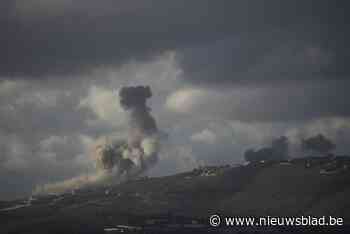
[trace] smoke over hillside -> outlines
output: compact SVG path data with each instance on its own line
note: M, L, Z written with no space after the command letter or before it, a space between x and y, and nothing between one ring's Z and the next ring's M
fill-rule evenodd
M46 185L40 188L37 188L35 192L63 192L67 190L84 187L91 185L110 183L116 183L141 174L154 165L158 160L159 142L160 138L155 120L150 113L150 109L146 104L147 99L152 96L150 87L146 86L137 86L135 87L124 87L119 90L119 95L120 103L123 108L129 115L129 119L128 123L129 127L127 139L116 139L106 136L98 139L92 151L92 156L95 162L96 172L92 175L87 175L81 176L60 182Z
M273 140L270 147L265 147L257 150L251 149L246 150L244 154L245 160L249 162L254 162L264 160L282 160L287 158L288 157L289 145L288 137L282 136L278 138Z
M150 88L142 86L137 86L135 87L124 87L119 91L120 103L124 110L129 112L129 135L127 140L108 142L104 142L96 147L95 152L95 157L97 161L97 168L105 170L117 170L117 173L122 175L131 176L141 173L158 161L158 132L155 120L150 113L150 109L146 104L146 100L152 96Z
M324 155L330 152L336 148L336 145L330 139L325 136L321 134L318 134L318 135L310 137L306 139L302 139L302 143L301 146L303 151L307 152L323 154Z

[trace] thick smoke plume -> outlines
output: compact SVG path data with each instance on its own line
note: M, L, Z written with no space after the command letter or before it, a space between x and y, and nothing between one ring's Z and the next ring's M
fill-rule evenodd
M103 137L97 141L92 153L96 168L96 173L92 175L81 176L58 183L46 185L42 188L37 190L37 192L65 192L66 190L80 188L92 185L116 183L139 175L145 172L158 161L158 156L160 135L158 131L155 119L151 116L150 109L146 104L147 99L152 96L150 87L146 86L137 86L135 87L124 87L119 90L119 99L122 107L129 115L129 126L128 137L125 139L120 139L116 140L109 137Z
M129 135L127 141L122 141L106 142L96 147L96 152L97 166L104 170L116 170L119 174L127 176L127 177L136 175L145 171L146 169L155 164L158 158L158 132L155 120L150 113L150 109L146 104L146 100L152 96L150 88L146 86L138 86L134 87L123 87L119 92L120 103L124 110L128 112L130 117L129 122Z

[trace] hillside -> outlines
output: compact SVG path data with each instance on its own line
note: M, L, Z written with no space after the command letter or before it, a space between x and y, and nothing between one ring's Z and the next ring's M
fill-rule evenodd
M2 229L1 233L104 233L103 228L114 226L118 224L130 225L154 216L165 215L173 215L196 218L206 221L210 215L215 214L234 216L289 216L312 215L317 216L330 215L343 218L348 226L350 218L350 170L350 160L346 157L334 158L306 158L280 162L264 162L252 163L247 165L197 168L192 171L171 176L155 178L142 178L126 182L122 184L108 187L81 190L66 194L55 194L37 197L33 197L29 200L18 200L10 202L0 202L0 224Z

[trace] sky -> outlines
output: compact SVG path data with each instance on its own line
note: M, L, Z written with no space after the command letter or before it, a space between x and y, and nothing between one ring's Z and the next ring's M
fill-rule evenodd
M283 135L288 137L292 149L290 153L292 157L302 156L299 147L301 139L320 133L324 134L337 144L337 154L349 154L350 137L349 80L350 69L348 65L350 48L347 44L350 40L348 6L346 1L307 1L155 0L2 0L0 6L0 200L27 195L38 185L60 181L94 170L90 153L94 143L100 137L124 134L127 128L127 114L120 106L116 93L122 86L149 85L154 95L148 102L158 126L167 136L162 146L159 162L148 174L158 176L189 170L200 165L214 165L240 163L244 161L243 154L246 149L266 146L275 138Z

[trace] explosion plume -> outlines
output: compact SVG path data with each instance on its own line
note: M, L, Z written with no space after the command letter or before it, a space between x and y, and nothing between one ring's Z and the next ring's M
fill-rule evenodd
M127 174L127 176L132 176L143 172L150 166L154 165L158 158L157 154L158 150L158 132L156 123L150 112L150 108L146 104L147 99L151 97L152 94L149 86L137 86L135 87L122 87L119 92L120 104L129 114L129 130L128 139L124 141L105 142L96 147L96 151L98 167L107 170L117 170L119 174Z
M96 168L96 173L88 176L81 176L53 184L46 185L37 192L63 192L69 189L74 189L104 183L116 183L140 175L155 164L158 160L158 156L160 136L155 120L150 113L151 109L146 104L147 99L152 96L150 87L146 86L137 86L135 87L122 87L119 91L119 96L120 104L125 111L129 114L128 131L128 137L124 139L120 139L116 140L109 137L103 137L97 140L92 153Z

